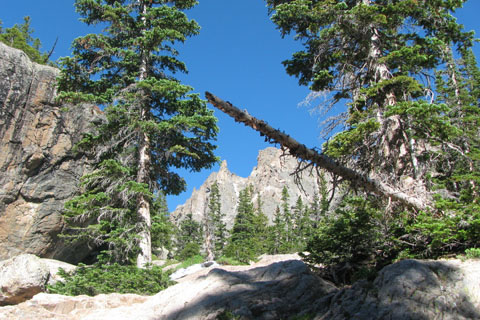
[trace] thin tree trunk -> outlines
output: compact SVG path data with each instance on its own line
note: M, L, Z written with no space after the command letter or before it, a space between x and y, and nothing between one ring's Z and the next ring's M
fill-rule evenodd
M230 103L223 100L206 91L206 97L210 103L220 110L234 118L237 122L241 122L259 132L262 136L266 136L270 142L277 143L289 149L291 155L304 160L312 162L317 166L327 170L349 181L356 186L365 188L367 190L377 194L400 202L407 206L418 210L422 210L428 208L429 204L422 200L389 186L378 180L372 179L338 163L331 158L305 146L286 134L269 126L266 122L249 115L246 111L242 111Z
M138 221L141 225L141 230L139 233L139 243L140 251L137 257L137 267L143 268L152 261L151 246L151 236L150 232L151 228L150 203L144 194L139 194L137 201L137 213ZM137 176L137 183L149 183L149 172L151 164L150 149L150 140L147 134L139 129L142 132L139 132L139 160ZM147 69L148 59L144 50L142 53L139 78L139 82L147 78ZM145 98L143 93L141 93L140 102L140 111L141 109L140 121L146 121L148 117L148 112L147 107L144 102ZM138 0L140 7L139 11L143 14L146 14L147 6L143 0ZM141 18L144 24L146 23L145 18Z
M140 251L137 257L137 267L143 268L152 261L151 248L151 236L150 231L151 227L150 204L149 200L146 198L144 194L139 194L137 201L137 213L138 221L141 225L141 230L139 233L139 243ZM140 137L139 158L139 169L137 175L137 183L147 183L148 181L149 169L151 162L149 150L150 148L150 142L148 136L142 132Z

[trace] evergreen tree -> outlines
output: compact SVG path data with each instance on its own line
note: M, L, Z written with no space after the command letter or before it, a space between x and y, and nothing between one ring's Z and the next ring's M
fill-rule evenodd
M387 255L391 260L398 256L413 256L434 257L478 243L480 233L478 215L479 157L479 76L478 67L471 50L473 33L464 31L453 15L467 0L441 0L435 1L393 0L266 0L273 13L272 19L283 35L293 33L304 45L304 49L293 54L292 58L283 63L288 74L298 77L300 85L310 86L313 96L327 97L319 106L327 110L339 105L346 105L347 109L329 120L326 129L332 130L338 125L344 126L323 145L323 153L379 181L385 182L421 200L427 206L418 206L414 209L388 200L364 196L371 203L361 204L370 211L384 211L383 219L375 213L367 224L356 224L356 218L345 211L341 214L346 220L342 222L367 232L369 223L384 225L383 235L392 246ZM345 247L334 246L332 256L346 256ZM319 257L316 263L324 263L325 255L317 251L311 257ZM312 250L324 250L314 244L318 239L308 244ZM341 205L349 207L352 203L347 195ZM324 229L326 222L320 217L318 227ZM373 229L371 234L365 234L364 238L377 237ZM316 203L315 212L322 211ZM349 185L354 190L361 185ZM429 209L419 213L421 207Z
M230 232L230 236L228 244L225 250L225 255L234 258L239 261L244 262L248 262L256 257L259 252L259 244L256 237L255 214L252 200L253 186L249 186L241 191L240 191L239 196L237 212L234 222L234 224Z
M193 219L191 212L181 222L176 236L177 242L177 255L176 255L179 260L185 260L195 255L199 255L203 237L202 228L201 224Z
M273 222L273 226L269 226L268 249L268 254L278 254L284 252L286 240L285 241L286 235L285 236L286 231L285 222L283 216L279 207L277 205L276 209Z
M31 21L29 15L24 18L24 23L19 25L17 24L10 28L3 29L1 26L3 24L0 20L0 41L11 47L19 49L23 51L33 61L37 63L44 64L48 63L49 55L40 51L41 43L39 39L32 36L34 31L31 27Z
M257 198L255 213L253 221L254 229L254 237L257 243L257 250L256 254L259 255L268 252L268 234L269 230L268 225L268 217L264 213L262 208L263 204L262 199L258 193Z
M225 215L221 209L221 197L217 181L210 186L208 206L208 211L206 215L205 228L205 233L207 252L212 252L213 256L209 257L210 259L221 256L226 243L227 233L226 225L224 221ZM206 241L208 237L210 240Z
M295 222L293 218L292 213L290 209L289 200L290 197L288 191L288 189L285 185L282 189L282 198L281 196L282 204L282 215L283 213L282 219L285 226L284 237L284 246L283 251L289 251L293 244L294 232L294 228Z
M185 41L187 37L197 34L199 27L196 22L188 19L183 10L193 7L197 2L186 0L95 0L75 0L75 6L83 21L89 25L101 24L104 30L98 34L90 34L76 39L73 43L73 57L64 58L62 64L63 68L59 82L60 98L71 102L87 101L104 105L107 122L97 127L97 132L85 136L79 146L83 150L91 151L97 163L94 172L83 178L82 194L68 204L67 214L72 222L81 221L92 223L86 228L78 228L74 238L87 237L116 251L115 260L125 261L136 260L137 266L143 266L151 261L151 242L150 237L152 196L157 189L167 194L177 194L185 189L185 181L171 168L187 168L196 171L212 166L217 160L213 153L214 147L210 141L216 137L216 119L198 95L190 94L191 89L174 78L174 73L187 71L184 63L177 59L178 53L173 44Z
M376 222L377 217L379 213L377 208L371 206L371 202L365 199L358 197L349 197L336 209L335 213L322 217L318 227L314 232L314 236L308 244L306 250L310 253L304 256L304 260L313 264L322 263L321 271L323 275L337 283L351 283L356 272L362 271L363 266L371 267L378 263L374 258L383 248L379 228Z
M172 251L174 247L173 238L175 234L175 228L174 224L170 221L169 216L168 207L165 195L161 192L158 192L154 198L152 205L152 225L151 229L152 247L155 247L164 250Z
M294 251L303 251L307 240L310 236L312 232L312 226L313 222L310 217L310 212L308 208L304 205L301 197L299 196L297 199L293 212L296 222L294 230Z
M313 92L325 92L328 98L322 105L328 109L341 102L347 104L348 110L332 119L330 128L340 123L346 129L338 133L323 147L325 153L345 163L353 164L355 168L385 182L401 188L406 176L416 180L411 193L422 197L426 203L430 202L427 179L430 169L427 164L431 155L431 145L437 140L445 141L454 128L448 117L449 107L432 101L433 84L431 71L445 62L445 44L467 49L472 43L472 33L464 33L451 13L464 4L464 0L423 1L420 6L416 0L383 1L363 0L308 0L266 0L274 14L272 18L284 36L294 32L297 39L303 41L305 49L293 54L292 58L284 62L287 72L299 78L299 84L309 86Z

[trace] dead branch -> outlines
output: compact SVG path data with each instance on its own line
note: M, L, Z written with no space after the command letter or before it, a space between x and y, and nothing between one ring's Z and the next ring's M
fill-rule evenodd
M396 200L407 206L419 210L423 210L430 206L423 201L402 191L396 189L380 181L368 177L337 162L333 159L310 148L300 143L290 136L278 130L273 128L264 121L257 119L246 112L240 109L208 92L205 92L206 97L210 103L223 112L234 118L236 122L241 122L259 132L262 136L266 136L270 142L277 143L289 149L291 155L303 160L309 161L322 168L349 181L355 186L363 187L366 190L375 193L388 199Z

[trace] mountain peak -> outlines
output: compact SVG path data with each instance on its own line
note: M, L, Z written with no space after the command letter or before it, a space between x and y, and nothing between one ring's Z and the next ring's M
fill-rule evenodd
M304 175L301 180L302 186L297 185L292 174L297 169L298 163L297 159L286 154L278 148L270 147L259 151L257 159L257 166L253 168L250 176L246 178L240 177L228 170L226 160L222 161L219 171L212 173L198 190L193 191L191 197L182 205L178 206L171 216L175 221L181 221L187 214L191 213L194 220L202 221L207 210L209 198L208 190L214 182L218 183L221 200L221 210L226 216L225 221L228 227L232 226L236 213L239 192L251 184L254 188L253 200L255 204L259 196L263 202L262 210L272 222L276 207L280 205L283 187L287 187L290 197L290 205L294 205L298 197L301 197L305 204L313 201L314 195L318 188L316 175Z

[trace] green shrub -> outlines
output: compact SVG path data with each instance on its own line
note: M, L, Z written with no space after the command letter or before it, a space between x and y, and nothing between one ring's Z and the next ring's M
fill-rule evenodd
M198 243L194 242L190 242L185 245L185 247L178 253L176 258L181 261L184 261L190 258L195 256L200 255L200 246Z
M59 275L63 277L65 281L60 281L53 285L48 286L47 291L51 293L75 296L76 295L87 295L92 296L104 293L132 293L144 295L153 295L164 289L174 282L169 281L168 273L163 273L160 267L154 266L148 269L141 269L134 266L126 266L115 264L97 264L90 266L81 264L72 272L67 272L62 269L59 270Z
M223 256L222 256L216 261L218 264L225 265L245 265L249 263L242 262L235 259L231 257Z
M465 250L465 257L468 259L479 259L480 257L480 248L470 248Z
M174 269L176 270L189 267L189 266L197 264L203 263L205 259L203 256L199 255L195 255L195 256L190 257L184 261L178 266Z
M240 316L235 315L234 313L229 310L225 310L216 316L216 320L233 320L240 319Z
M376 254L382 245L380 240L381 236L377 222L379 212L378 209L374 208L371 201L357 197L350 197L345 199L338 209L330 216L324 217L319 223L313 237L308 241L306 250L309 254L302 255L305 261L313 265L322 264L321 272L324 276L337 283L343 284L348 283L359 278L363 275L369 275L373 273L364 271L375 267L376 263Z

